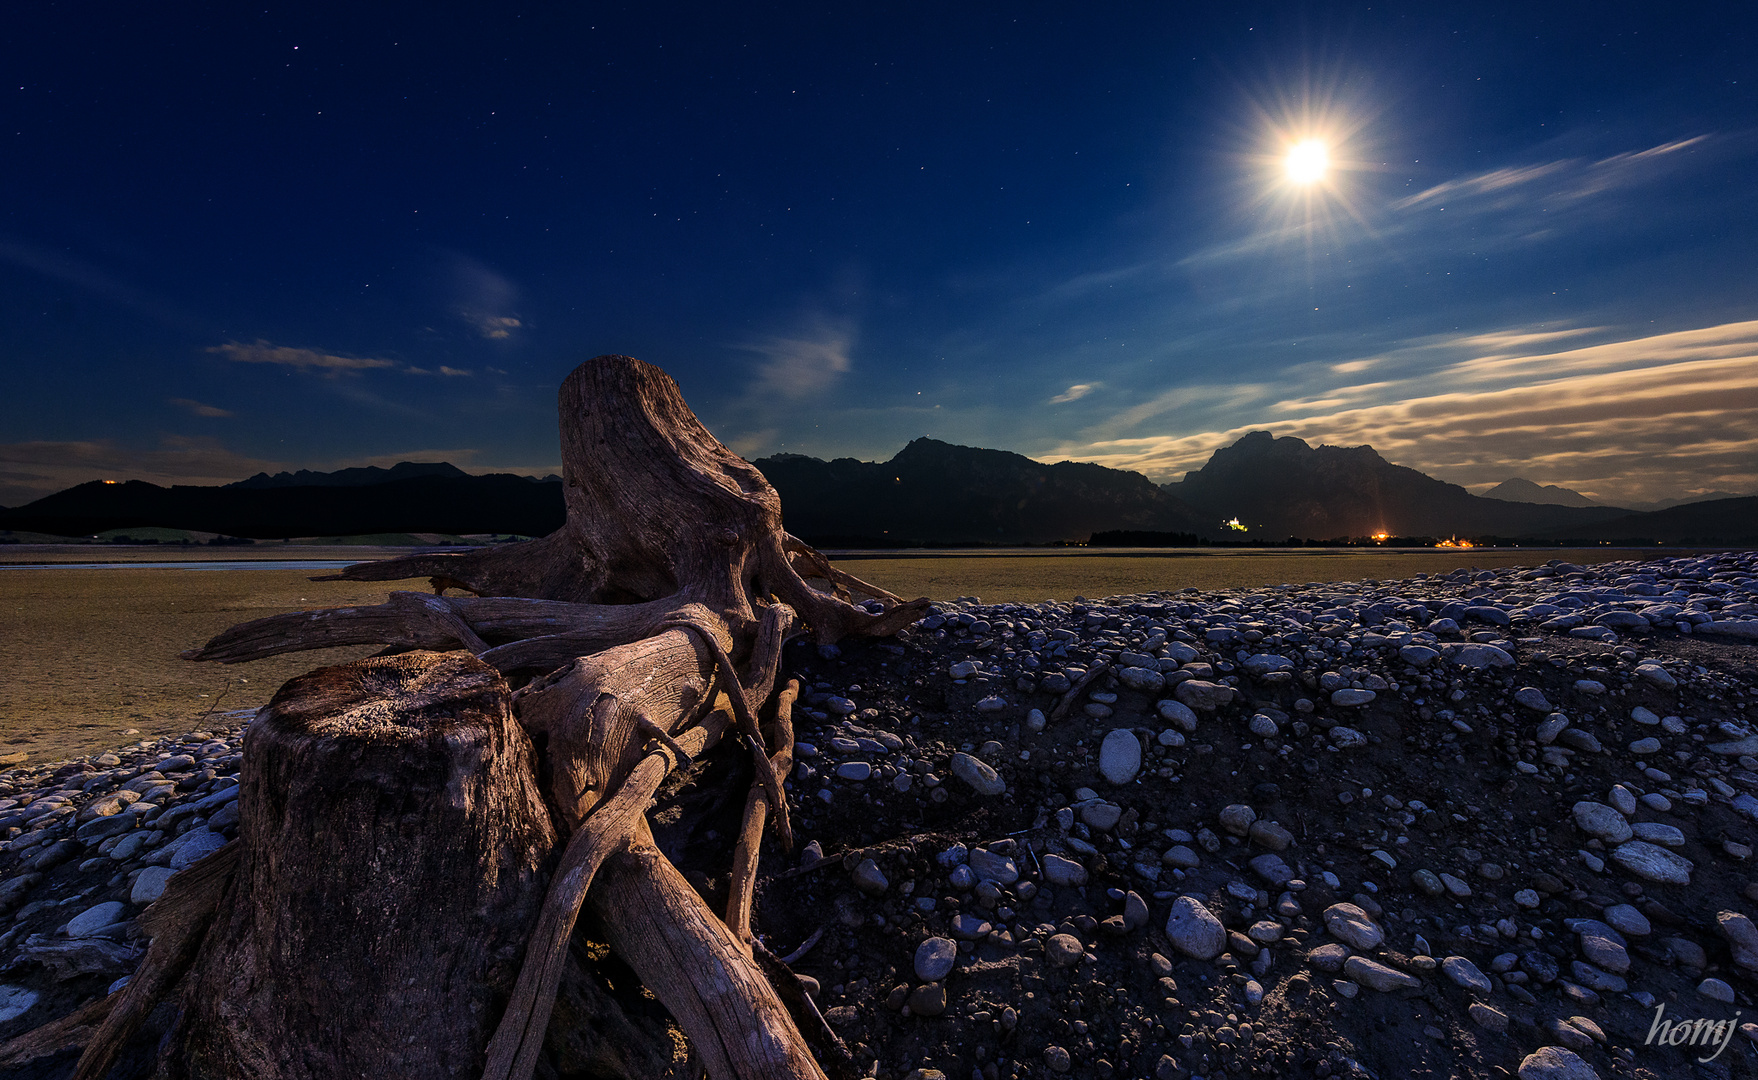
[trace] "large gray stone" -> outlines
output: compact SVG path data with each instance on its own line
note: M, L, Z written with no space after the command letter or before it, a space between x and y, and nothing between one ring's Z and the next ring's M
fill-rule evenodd
M1179 896L1174 901L1165 928L1167 936L1178 951L1199 960L1208 961L1217 958L1226 948L1227 934L1223 925L1200 901L1188 896Z
M1518 1080L1599 1080L1599 1075L1595 1069L1571 1050L1556 1046L1546 1046L1523 1059L1518 1069Z
M1616 847L1611 853L1613 861L1633 875L1646 881L1663 884L1689 885L1694 864L1685 858L1645 841L1633 840Z
M1136 735L1130 729L1118 728L1109 732L1102 742L1099 752L1099 770L1109 783L1120 785L1128 783L1139 773L1142 763L1142 748Z

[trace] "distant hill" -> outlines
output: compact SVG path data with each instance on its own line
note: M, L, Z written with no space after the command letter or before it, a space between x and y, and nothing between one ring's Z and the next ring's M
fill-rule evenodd
M1540 485L1528 480L1516 477L1505 481L1482 493L1480 497L1520 503L1588 507L1603 505L1575 491L1555 485Z
M809 542L843 546L870 543L1033 543L1086 539L1092 532L1116 529L1189 532L1198 529L1200 516L1142 475L1084 463L1064 462L1047 465L1012 452L959 446L918 437L887 462L863 462L848 457L829 461L793 454L776 455L752 462L779 491L787 529Z
M1205 531L1212 531L1217 523L1237 517L1249 529L1245 536L1268 539L1364 537L1382 531L1398 536L1530 536L1622 516L1628 512L1604 507L1584 508L1514 502L1474 496L1464 488L1388 462L1371 447L1310 446L1301 439L1254 431L1215 453L1201 469L1187 473L1183 481L1165 485L1163 490L1206 513Z
M277 488L315 486L367 486L422 476L463 477L470 474L446 462L429 463L401 462L388 469L374 466L348 468L327 473L301 469L297 472L282 472L272 476L261 472L247 479L225 486L231 488Z
M0 513L0 528L68 536L90 536L107 530L157 526L263 539L297 536L414 532L547 534L560 526L565 518L560 481L537 481L509 474L472 476L447 466L451 473L422 475L365 484L283 486L272 483L260 486L159 486L139 481L86 483Z
M1758 545L1758 495L1688 503L1652 512L1620 516L1604 521L1553 529L1537 535L1560 540L1617 541L1627 540L1713 546Z
M1649 512L1667 509L1673 507L1703 502L1752 497L1748 495L1729 492L1714 491L1682 498L1672 498L1642 503L1626 503L1627 508L1634 511Z

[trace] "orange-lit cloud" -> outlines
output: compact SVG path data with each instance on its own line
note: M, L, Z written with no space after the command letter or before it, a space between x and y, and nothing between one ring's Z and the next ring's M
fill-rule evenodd
M1397 355L1379 358L1379 366L1402 368L1395 378L1339 387L1314 378L1301 393L1237 408L1238 425L1198 433L1131 436L1102 425L1089 441L1070 440L1043 460L1070 458L1141 471L1162 482L1179 478L1249 430L1266 428L1316 444L1372 445L1390 460L1464 485L1495 482L1515 476L1562 485L1610 501L1643 501L1709 490L1758 491L1758 320L1547 350L1590 331L1523 330L1431 340ZM1168 400L1147 416L1176 411ZM1325 366L1334 379L1340 365Z

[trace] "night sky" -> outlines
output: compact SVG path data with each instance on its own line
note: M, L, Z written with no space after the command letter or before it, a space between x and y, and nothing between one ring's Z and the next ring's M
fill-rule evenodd
M702 5L319 5L20 3L0 25L0 505L99 477L219 484L257 472L444 459L474 471L557 471L555 388L574 364L599 353L623 352L665 367L714 433L748 458L780 451L884 460L915 436L1137 469L1167 482L1252 428L1379 450L1391 460L1478 488L1517 475L1622 501L1758 488L1758 18L1752 5L1578 3ZM1329 166L1297 179L1289 152L1316 139Z

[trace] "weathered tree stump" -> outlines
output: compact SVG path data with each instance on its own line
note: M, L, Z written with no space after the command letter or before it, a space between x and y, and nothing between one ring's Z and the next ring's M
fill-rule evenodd
M570 973L575 920L589 899L615 949L673 1015L714 1080L820 1080L824 1075L782 1002L803 1000L791 976L751 933L751 888L765 822L790 846L790 813L781 782L790 764L792 687L776 696L783 642L801 630L828 644L849 636L890 636L926 610L843 572L783 530L779 496L758 471L713 439L661 370L624 356L583 363L563 384L559 399L567 523L553 535L521 544L355 565L339 576L354 581L428 577L435 594L394 593L386 605L281 615L235 627L186 657L230 663L296 650L365 643L472 653L412 653L321 671L288 684L246 740L238 882L222 904L182 991L185 1010L166 1076L466 1075L480 1065L487 1080L524 1080L539 1070L552 1017L591 1014L556 997ZM723 740L749 760L757 778L730 858L735 885L726 918L713 911L652 845L645 815L664 776L716 747ZM493 670L528 679L506 714L506 687ZM537 886L554 865L539 913Z
M510 691L500 675L465 653L414 652L317 670L285 685L247 731L241 776L238 870L182 991L183 1014L160 1075L196 1078L324 1078L367 1075L473 1078L480 1074L483 1048L506 1000L545 890L556 835L535 779L535 749L512 715Z

